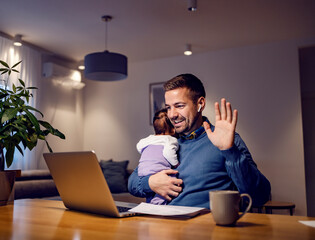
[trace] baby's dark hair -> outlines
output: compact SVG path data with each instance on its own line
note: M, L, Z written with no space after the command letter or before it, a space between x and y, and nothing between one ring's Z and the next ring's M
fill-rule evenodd
M154 130L156 135L162 135L169 134L171 135L175 133L174 128L169 119L167 115L167 110L164 108L155 113L153 120L153 124Z

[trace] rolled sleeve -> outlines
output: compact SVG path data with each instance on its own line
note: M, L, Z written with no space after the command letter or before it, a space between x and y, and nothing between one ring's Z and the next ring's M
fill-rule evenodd
M130 176L128 180L128 191L133 195L139 197L144 197L146 198L150 196L155 193L151 190L151 189L149 185L149 179L150 175L146 176L138 176L138 167L137 167Z

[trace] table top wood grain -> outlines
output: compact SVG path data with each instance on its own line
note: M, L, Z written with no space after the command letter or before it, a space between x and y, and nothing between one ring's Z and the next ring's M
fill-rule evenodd
M315 220L314 218L300 216L248 213L237 222L236 226L232 227L225 227L216 225L210 212L190 219L176 218L168 218L149 216L138 216L126 218L112 218L80 212L71 211L66 209L61 201L43 200L28 199L30 200L16 200L14 204L0 207L0 239L24 240L51 239L137 239L145 240L148 239L214 239L241 239L245 240L253 239L257 240L264 239L271 239L284 240L296 239L300 240L309 239L315 239L315 228L303 225L297 221L301 220Z

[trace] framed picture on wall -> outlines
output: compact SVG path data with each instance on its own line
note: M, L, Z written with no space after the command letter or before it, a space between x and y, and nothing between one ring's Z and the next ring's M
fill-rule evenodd
M155 112L165 107L164 92L163 86L164 82L160 82L158 83L151 83L149 86L149 91L150 109L150 125L151 125L154 123L152 122Z

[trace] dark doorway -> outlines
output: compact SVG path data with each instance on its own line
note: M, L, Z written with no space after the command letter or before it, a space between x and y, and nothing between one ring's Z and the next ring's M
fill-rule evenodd
M301 94L302 109L303 129L304 151L305 167L306 189L307 211L307 215L311 217L315 217L315 47L313 46L299 49L300 78Z

